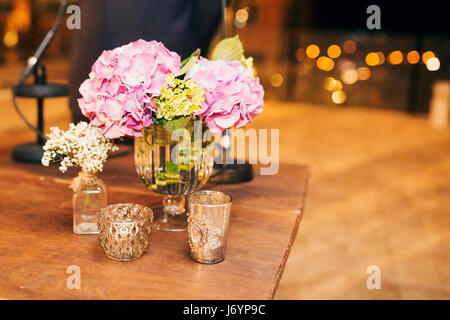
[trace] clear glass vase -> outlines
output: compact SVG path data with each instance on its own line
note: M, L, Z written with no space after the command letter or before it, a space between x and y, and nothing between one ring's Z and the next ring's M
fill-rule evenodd
M163 195L162 206L152 208L154 215L153 229L167 231L183 231L187 229L187 219L185 205L185 197L203 186L207 181L212 171L214 160L214 145L210 138L207 142L200 134L200 139L194 137L194 121L190 120L184 131L190 134L189 139L183 137L184 144L179 143L179 140L172 141L172 133L156 123L143 129L142 136L135 138L135 164L138 176L151 191Z
M97 213L99 210L107 205L107 198L106 187L103 181L100 179L93 173L81 171L74 180L72 186L74 191L73 200L73 232L76 234L98 234L97 219Z

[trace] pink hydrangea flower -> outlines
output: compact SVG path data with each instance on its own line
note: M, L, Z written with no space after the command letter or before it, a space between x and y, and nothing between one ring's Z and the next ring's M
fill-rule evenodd
M204 58L200 58L196 65L189 71L188 76L196 81L199 85L205 89L205 102L202 106L202 110L198 113L205 121L208 127L212 133L220 133L225 129L233 126L237 127L241 127L250 122L262 111L264 90L259 81L259 78L253 76L253 70L249 68L245 68L240 61L217 60L211 61Z
M152 121L151 115L156 108L151 98L158 95L165 84L165 76L169 73L178 74L180 69L180 58L177 53L169 51L161 42L139 40L112 50L105 50L94 64L88 79L82 83L79 90L82 96L78 101L83 114L88 117L93 125L101 128L104 135L109 138L115 138L123 136L139 136L142 128L151 125Z

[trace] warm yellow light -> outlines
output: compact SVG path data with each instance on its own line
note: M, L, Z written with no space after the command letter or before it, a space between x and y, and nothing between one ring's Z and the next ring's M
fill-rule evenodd
M334 91L339 90L341 90L343 87L342 82L338 80L336 80L335 87L333 89Z
M331 98L333 103L337 104L341 104L345 102L347 97L346 96L345 92L341 90L338 90L333 92Z
M321 57L317 59L317 64L318 68L325 71L329 71L333 69L334 67L334 61L330 58L323 56L321 56Z
M397 50L392 52L388 55L388 62L391 64L396 65L402 63L403 59L403 55L401 51Z
M330 46L329 45L327 52L328 56L331 58L336 58L340 56L341 54L341 50L339 46L334 44Z
M310 70L314 68L315 64L316 64L315 59L314 59L307 57L306 57L303 62L303 65L305 69Z
M377 53L379 59L378 64L379 65L383 64L385 61L385 56L383 52L376 52L376 55Z
M341 74L341 78L343 82L350 85L355 83L358 79L358 72L354 69L346 69L348 70L344 70Z
M280 87L283 83L284 80L282 75L278 73L273 73L270 78L270 82L273 87Z
M336 81L337 80L332 77L326 77L324 81L324 88L329 91L332 91L335 86Z
M358 80L368 80L371 76L371 72L369 68L367 67L359 67L357 71L358 76Z
M324 81L324 88L328 91L342 90L342 85L341 81L337 80L332 77L326 77Z
M431 51L427 51L422 54L422 61L426 64L428 59L435 57L435 54Z
M306 55L305 49L301 48L297 49L295 56L296 55L297 62L298 61L303 61Z
M306 55L310 58L316 58L320 53L320 49L317 45L313 44L312 44L308 46L306 50Z
M348 54L354 53L356 49L356 45L355 41L352 40L348 40L344 42L343 47L343 51Z
M6 47L11 48L17 45L18 41L18 33L15 31L10 31L6 32L3 38L3 42Z
M368 54L367 53L365 60L367 65L372 66L374 66L378 64L379 62L379 57L377 53L373 52L372 52Z
M429 71L435 71L439 70L440 66L440 62L438 58L436 57L431 57L433 58L429 58L426 63L426 66Z
M243 24L241 23L246 23L249 17L248 11L244 9L238 9L235 14L235 18L237 22Z
M407 57L407 61L411 64L415 64L419 62L420 60L420 56L418 52L414 50L415 51L412 51L408 52Z

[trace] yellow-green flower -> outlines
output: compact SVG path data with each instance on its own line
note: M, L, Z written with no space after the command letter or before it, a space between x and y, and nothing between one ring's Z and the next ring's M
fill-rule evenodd
M168 74L166 77L167 84L161 91L161 95L153 99L157 108L156 115L158 119L164 118L167 120L171 120L175 117L180 116L186 116L194 114L201 110L201 105L205 102L204 89L199 87L192 79L186 80L176 79L173 74Z
M251 57L245 58L243 55L240 60L240 61L246 69L252 69L253 67L253 57Z

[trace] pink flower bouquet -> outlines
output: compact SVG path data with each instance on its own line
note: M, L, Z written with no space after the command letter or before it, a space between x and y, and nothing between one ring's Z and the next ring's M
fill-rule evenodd
M170 51L161 42L139 40L112 50L104 51L94 64L88 79L82 83L79 90L82 96L78 101L83 114L90 119L92 125L99 127L107 138L130 137L140 136L143 128L148 127L154 122L165 125L176 122L187 123L179 119L203 119L212 133L219 133L230 127L240 127L250 122L262 111L264 91L257 77L254 77L250 58L245 60L239 38L224 39L214 50L212 61L199 57L199 50L182 62L178 54Z
M117 138L123 136L139 136L142 128L152 125L152 114L156 109L152 98L159 95L161 90L166 83L165 78L166 74L178 74L180 67L180 58L177 54L166 49L163 44L155 41L147 42L143 40L139 40L112 50L104 51L94 64L88 79L81 84L80 91L83 97L79 101L79 105L84 115L88 117L92 124L101 128L104 135L109 138Z

